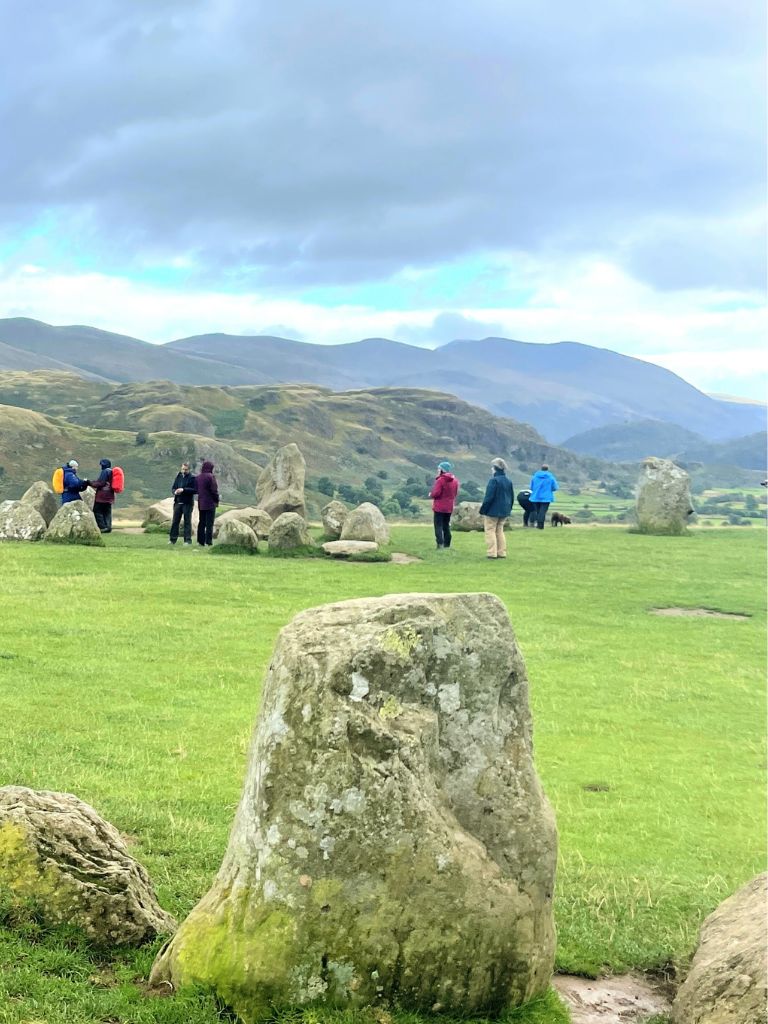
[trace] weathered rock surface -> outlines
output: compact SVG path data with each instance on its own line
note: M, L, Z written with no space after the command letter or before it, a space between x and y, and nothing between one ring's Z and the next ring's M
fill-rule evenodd
M287 550L313 546L314 542L309 532L306 521L296 512L285 512L278 516L271 524L268 536L268 545L271 550Z
M493 1016L548 989L555 946L552 907L556 853L555 821L534 769L525 667L504 605L490 594L412 594L335 603L298 614L280 634L267 674L244 789L225 857L214 884L156 960L151 981L209 986L247 1022L262 1020L278 1008L317 1003L345 1008L394 1001L406 1009Z
M0 504L0 541L37 541L42 539L46 532L46 522L37 510L31 505L18 501L5 501Z
M222 524L213 543L214 548L223 548L252 553L256 553L258 549L258 539L256 533L244 522L234 519L230 519Z
M349 541L338 540L323 543L322 547L326 554L336 557L347 557L365 552L373 552L378 551L378 544L371 541Z
M305 494L305 461L301 452L294 442L279 449L261 473L256 486L256 504L274 518L285 512L294 512L306 519Z
M104 546L104 539L98 528L94 514L87 504L82 501L73 501L62 505L49 526L44 538L46 542L95 546Z
M342 529L348 513L347 507L340 501L334 499L324 506L321 512L321 518L324 536L331 540L336 540L340 538Z
M484 532L484 518L479 511L481 502L468 502L464 501L456 504L451 520L451 528L456 531L463 532ZM503 526L505 530L511 529L508 518Z
M172 522L174 501L174 497L168 497L149 506L146 511L142 523L142 527L154 526L169 530ZM199 517L196 501L193 506L192 517L192 529L194 533L197 529Z
M768 874L763 873L722 903L705 921L700 932L700 942L689 973L679 990L673 1005L673 1021L677 1024L765 1024L768 1019L768 972L766 967L768 955L766 925L768 910Z
M57 496L49 486L43 481L35 481L22 496L20 500L23 504L31 505L42 517L47 527L55 516L60 506L60 502Z
M688 474L669 460L651 457L644 460L642 473L637 487L636 514L638 528L641 533L669 535L680 535L686 531L692 507Z
M0 895L14 903L31 908L50 926L68 923L79 928L98 945L127 944L137 945L174 930L176 922L159 906L147 872L129 853L118 831L87 804L70 794L31 790L24 787L7 786L0 788Z
M371 541L380 544L388 544L390 537L389 528L384 516L378 507L366 501L348 513L342 527L340 540L349 540Z
M81 492L80 495L81 501L91 510L93 510L95 502L95 490L88 488Z
M222 525L228 521L235 520L244 523L254 531L259 539L267 539L272 518L269 514L262 509L254 507L245 507L247 508L233 509L224 513L215 520L213 531L214 539Z

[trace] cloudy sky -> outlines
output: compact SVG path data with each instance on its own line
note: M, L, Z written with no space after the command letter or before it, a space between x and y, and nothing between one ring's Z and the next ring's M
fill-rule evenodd
M88 323L158 342L202 332L272 333L324 343L382 335L426 345L493 334L536 342L576 340L658 361L705 390L762 397L765 384L765 141L763 4L755 0L645 0L635 3L498 0L356 0L349 2L239 0L2 0L0 252L0 316L29 316L55 323Z

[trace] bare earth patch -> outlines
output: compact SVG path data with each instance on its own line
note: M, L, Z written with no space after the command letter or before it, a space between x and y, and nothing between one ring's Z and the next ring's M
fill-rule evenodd
M748 620L749 616L745 614L724 612L712 609L701 608L669 607L667 608L656 608L650 609L650 613L661 616L674 617L713 617L722 619L743 620Z
M656 1015L665 1015L671 1013L671 997L664 987L654 984L640 974L630 974L597 979L590 979L567 975L556 975L553 980L553 986L570 1011L573 1024L638 1024Z
M144 534L145 530L141 527L125 526L127 527L113 527L113 532L117 532L125 534L133 535L137 535Z
M397 552L393 552L391 556L391 562L397 564L408 564L423 561L420 558L403 553Z

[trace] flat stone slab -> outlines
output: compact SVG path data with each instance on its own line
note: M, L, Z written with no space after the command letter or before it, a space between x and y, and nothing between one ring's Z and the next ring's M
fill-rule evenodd
M564 975L555 976L552 983L559 997L569 1009L573 1024L639 1024L650 1017L669 1014L671 1007L670 995L660 986L655 986L640 974L633 973L625 975L594 979Z
M322 547L325 553L333 557L345 557L366 552L376 552L378 549L378 543L370 541L339 540L322 543Z

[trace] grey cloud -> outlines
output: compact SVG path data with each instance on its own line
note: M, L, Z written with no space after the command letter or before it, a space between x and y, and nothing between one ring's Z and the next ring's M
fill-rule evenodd
M691 283L730 285L762 277L762 260L732 214L763 201L762 12L722 1L680 3L531 5L520 0L476 0L475 4L361 0L352 6L237 0L104 0L97 6L81 0L38 0L23 18L7 18L2 115L6 139L0 216L8 225L49 214L106 260L122 262L192 251L204 277L281 290L305 284L380 279L407 265L416 267L483 251L565 252L600 251L617 257L652 283L672 287L681 274L678 261L653 258L664 245L637 232L650 219L677 217L681 236L694 237L701 218L730 224L732 260L705 246L687 268Z
M504 336L504 329L501 323L490 321L484 321L453 312L445 312L435 316L430 326L422 327L409 324L401 324L393 332L394 340L426 347L435 347L453 340L478 340L495 336Z

